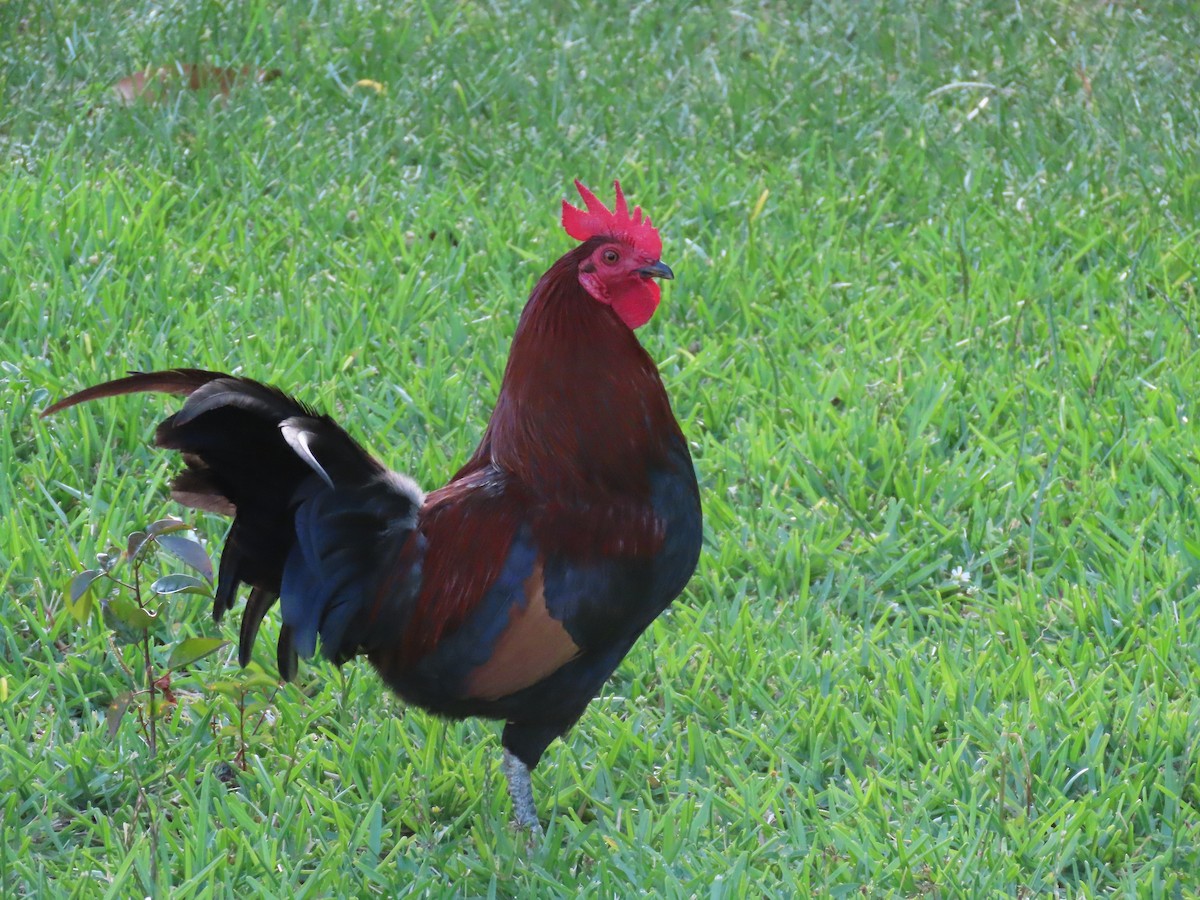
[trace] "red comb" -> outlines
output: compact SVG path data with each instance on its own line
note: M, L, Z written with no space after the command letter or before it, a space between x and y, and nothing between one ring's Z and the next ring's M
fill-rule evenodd
M635 207L631 218L619 181L614 181L616 195L615 210L611 211L586 187L577 179L575 184L586 206L586 211L576 208L564 200L562 210L562 225L567 234L581 242L597 236L613 237L622 240L656 261L661 255L661 240L657 230L652 225L649 216L644 216L640 207Z

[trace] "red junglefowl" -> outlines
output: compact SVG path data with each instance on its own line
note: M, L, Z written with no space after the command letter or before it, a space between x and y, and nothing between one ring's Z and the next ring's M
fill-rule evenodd
M240 630L239 660L247 664L263 617L279 598L282 618L276 656L285 680L317 648L338 665L362 653L402 699L441 716L503 719L503 767L519 824L539 830L530 777L548 745L575 723L643 631L680 594L696 567L701 544L701 509L692 459L654 363L633 334L652 317L661 299L657 280L674 276L660 259L661 237L638 207L630 213L618 183L612 212L577 181L586 210L563 202L562 227L580 244L556 261L536 284L518 323L495 409L477 450L447 485L425 496L412 480L379 464L333 421L278 390L245 378L192 369L135 374L81 391L51 406L43 415L98 398L144 391L186 395L182 408L157 426L155 444L181 453L186 467L173 483L173 496L184 505L234 517L221 555L213 618L233 608L240 584L250 588Z

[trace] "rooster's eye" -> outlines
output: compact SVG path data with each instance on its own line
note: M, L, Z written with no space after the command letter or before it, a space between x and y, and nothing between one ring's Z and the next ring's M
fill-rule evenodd
M619 258L618 253L612 249L606 249L602 255L604 262L611 265L616 263Z

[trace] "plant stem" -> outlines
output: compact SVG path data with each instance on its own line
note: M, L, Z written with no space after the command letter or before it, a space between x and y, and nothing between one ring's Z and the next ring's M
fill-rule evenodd
M157 739L155 702L156 694L150 643L150 633L148 628L143 630L143 639L144 671L148 695L149 741L152 761L157 765ZM154 892L158 893L160 881L159 860L159 834L158 811L161 807L162 774L157 777L159 796L152 803L147 794L147 807L151 848L151 877ZM140 608L145 609L140 589L140 557L133 566L134 588L135 600Z
M149 741L152 760L157 758L157 743L155 705L155 688L150 643L149 629L143 629L143 649L146 686L149 698L148 714L149 718ZM139 608L145 609L140 589L140 569L141 557L133 565L134 596Z
M245 701L246 691L239 692L238 702L239 714L239 749L236 757L240 767L244 772L246 769L245 711Z

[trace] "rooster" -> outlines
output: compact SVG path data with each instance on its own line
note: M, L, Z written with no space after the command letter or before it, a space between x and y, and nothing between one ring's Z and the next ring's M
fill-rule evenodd
M247 665L264 615L279 599L282 619L277 646L279 673L288 680L317 648L336 665L364 653L386 684L405 701L450 719L477 716L504 721L502 764L518 825L540 831L530 775L550 743L573 726L644 630L681 593L697 565L701 542L701 511L694 465L655 365L633 333L651 319L660 301L659 279L674 278L662 260L660 235L638 206L630 213L618 182L612 211L576 180L585 209L562 202L562 228L579 244L556 261L535 285L517 326L496 404L479 446L446 486L425 495L411 479L385 468L330 418L274 388L246 378L194 369L139 373L80 391L46 409L43 416L88 400L140 392L179 394L188 398L156 431L155 445L180 452L186 466L171 485L174 498L185 506L229 515L234 519L222 550L212 612L217 621L234 606L241 584L249 588L239 636L239 662Z

